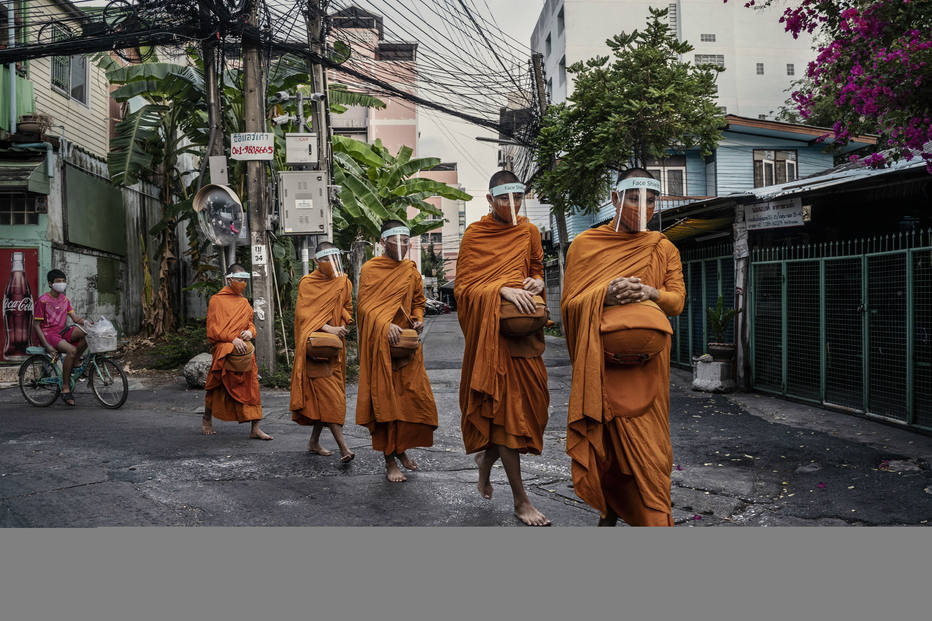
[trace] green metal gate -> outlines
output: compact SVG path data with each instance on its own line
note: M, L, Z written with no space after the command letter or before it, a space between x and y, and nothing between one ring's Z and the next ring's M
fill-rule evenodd
M752 250L749 280L751 380L755 389L831 406L837 406L932 430L932 229L843 242Z
M681 257L684 281L686 288L686 298L683 311L679 316L671 318L671 324L674 330L671 355L671 364L690 368L692 357L706 353L709 337L706 316L706 308L715 306L719 295L723 296L723 307L733 309L735 287L733 246L730 242L681 252ZM726 341L734 341L734 324L728 329Z

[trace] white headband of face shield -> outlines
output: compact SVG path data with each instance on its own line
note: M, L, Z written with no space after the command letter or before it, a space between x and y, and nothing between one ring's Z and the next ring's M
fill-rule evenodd
M393 237L397 255L394 257L398 262L403 260L401 237L402 235L410 237L410 228L403 226L395 227L382 232L381 237L384 240L390 237Z
M618 182L616 186L616 190L619 196L621 207L616 218L615 231L619 231L625 204L627 191L636 191L638 195L638 231L647 231L647 196L648 192L653 192L660 195L661 185L660 181L652 178L636 177L629 177Z
M490 193L494 198L506 194L508 195L511 212L512 225L517 225L517 220L515 202L515 195L518 194L520 199L526 191L526 185L519 183L508 183L496 186L490 189Z
M237 279L250 279L250 274L246 272L232 272L234 273L227 274L226 278Z

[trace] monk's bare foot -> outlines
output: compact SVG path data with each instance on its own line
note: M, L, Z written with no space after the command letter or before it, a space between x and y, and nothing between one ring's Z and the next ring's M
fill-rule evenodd
M202 435L215 435L216 432L212 429L212 421L209 419L202 419Z
M353 452L348 449L344 451L341 450L341 463L347 464L354 459L355 455Z
M515 516L528 526L550 526L551 522L529 502L517 504L515 508Z
M324 456L329 456L333 454L333 452L329 450L325 449L318 443L309 442L308 447L308 452L319 455Z
M267 434L257 427L252 429L249 437L252 439L268 440L272 440L274 438Z
M409 470L415 471L419 469L417 463L410 459L405 453L398 454L398 458L401 463L403 467Z
M386 474L388 481L393 482L403 482L407 480L394 461L386 464L387 474Z
M491 499L493 494L493 488L490 480L491 464L485 465L485 452L483 451L476 454L474 458L479 470L478 489L483 498Z

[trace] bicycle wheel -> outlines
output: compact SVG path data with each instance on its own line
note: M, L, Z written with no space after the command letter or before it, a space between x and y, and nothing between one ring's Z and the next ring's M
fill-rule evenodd
M52 404L58 396L61 389L60 376L59 371L47 355L33 355L20 365L19 374L19 386L24 397L32 406L46 407Z
M121 407L127 399L128 393L128 383L122 368L110 358L97 358L91 365L89 372L89 380L90 386L97 400L106 408L115 409Z

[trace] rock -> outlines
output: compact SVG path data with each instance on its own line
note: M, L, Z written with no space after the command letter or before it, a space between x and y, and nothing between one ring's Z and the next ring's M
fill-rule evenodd
M208 353L201 353L192 358L184 367L184 377L189 388L204 388L209 370L212 366L213 358L212 354Z
M817 463L810 463L796 468L795 473L809 473L818 471L822 469L821 465Z

